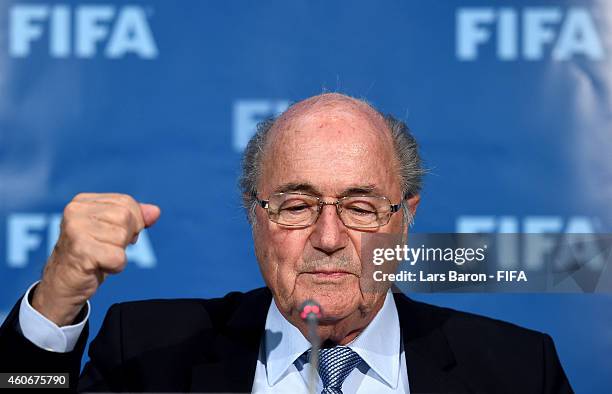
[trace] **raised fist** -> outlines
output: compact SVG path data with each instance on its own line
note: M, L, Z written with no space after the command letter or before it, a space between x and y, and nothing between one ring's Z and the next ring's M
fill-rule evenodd
M160 215L159 207L149 204L139 204L130 195L109 193L100 194L88 193L80 193L65 207L59 238L45 267L41 281L36 288L32 300L32 306L42 314L59 326L64 326L72 323L88 299L92 296L108 274L120 273L125 267L126 263L125 248L131 243L136 242L139 232L156 222Z

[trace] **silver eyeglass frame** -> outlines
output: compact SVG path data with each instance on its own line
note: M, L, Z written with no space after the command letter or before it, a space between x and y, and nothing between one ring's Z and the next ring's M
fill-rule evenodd
M314 198L317 200L317 214L313 222L307 225L295 225L279 223L271 218L269 207L269 203L270 199L264 200L257 197L256 193L254 193L254 197L260 207L266 210L269 220L282 226L292 228L305 228L314 225L318 220L322 211L322 208L327 205L336 205L336 212L341 222L348 228L360 230L370 230L379 228L388 224L393 214L399 211L403 203L403 201L397 204L392 204L388 198L384 196L370 195L354 195L346 196L331 202L322 201L321 197L314 196L310 194L297 192L280 192L270 195L273 196L279 196L287 194L296 195L302 195ZM370 227L350 226L345 223L341 215L341 202L349 198L354 198L357 197L373 197L383 199L389 203L389 214L387 220L384 224L380 224Z

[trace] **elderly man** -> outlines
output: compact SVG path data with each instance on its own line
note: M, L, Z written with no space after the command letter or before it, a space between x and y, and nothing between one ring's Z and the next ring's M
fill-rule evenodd
M425 393L456 392L562 393L572 392L549 336L498 321L417 302L389 290L390 283L374 283L362 243L370 234L407 234L408 225L418 206L422 171L416 143L404 123L382 114L363 101L339 94L324 94L296 103L278 118L263 123L245 151L241 187L253 234L256 254L266 287L246 293L231 293L220 299L149 301L115 304L108 312L101 330L90 346L90 359L79 377L80 362L87 337L88 300L108 275L122 271L126 262L124 249L142 229L153 224L161 213L157 206L136 203L130 196L115 194L79 194L66 206L59 240L43 272L41 281L32 286L10 314L0 332L0 371L30 372L71 372L71 387L87 391L309 392L311 341L318 337L322 344L315 382L317 393ZM312 336L299 313L306 300L316 300L322 313Z

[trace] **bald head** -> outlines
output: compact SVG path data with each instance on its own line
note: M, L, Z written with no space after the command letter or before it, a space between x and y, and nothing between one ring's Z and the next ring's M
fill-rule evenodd
M349 96L337 93L325 93L320 95L314 96L301 101L294 104L278 117L273 126L271 131L279 131L290 129L292 124L299 121L310 121L314 119L323 120L327 118L336 118L341 116L350 117L361 120L374 130L378 130L383 134L389 134L388 127L383 116L371 106L362 100L356 99Z
M365 165L365 158L375 158L374 164L379 165L381 161L386 164L385 173L393 177L400 190L401 197L418 194L421 184L422 168L415 141L405 124L389 115L385 116L366 102L349 96L337 93L325 93L297 102L276 118L262 122L245 150L243 161L243 172L240 182L245 206L248 211L249 220L253 221L256 204L255 195L261 194L262 180L270 176L270 171L296 164L294 160L311 159L314 154L332 171L343 163L337 160L342 154L350 155L359 165L351 170L355 172Z

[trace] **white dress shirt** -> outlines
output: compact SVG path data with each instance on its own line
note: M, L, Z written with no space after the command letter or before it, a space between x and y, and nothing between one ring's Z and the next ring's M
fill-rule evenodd
M409 388L405 356L401 339L398 313L391 291L388 291L383 306L371 322L357 338L347 345L361 357L364 361L348 375L342 386L343 393L409 393ZM310 344L297 328L286 320L272 300L268 312L252 389L252 393L309 393L307 384L310 371L310 364L299 357L310 348ZM34 309L29 302L29 293L37 282L28 289L21 302L19 313L19 328L25 337L40 348L55 352L68 352L73 350L86 322L89 317L91 307L88 301L86 317L75 325L59 327ZM317 393L322 391L322 383L318 378Z
M398 313L391 290L386 296L383 306L371 322L360 335L347 345L365 361L348 375L342 386L342 390L345 394L354 393L409 393L409 388L405 356L402 344ZM265 326L265 332L260 349L260 354L257 364L252 393L309 393L308 384L310 364L300 356L312 346L299 330L284 318L273 301L270 306ZM323 388L319 377L316 392L320 393Z
M40 348L50 351L57 352L69 352L73 350L90 314L90 304L87 300L87 309L85 318L80 322L74 325L60 327L45 317L37 311L30 305L29 300L30 291L39 283L37 281L28 289L21 302L19 313L19 327L22 334L31 342Z

